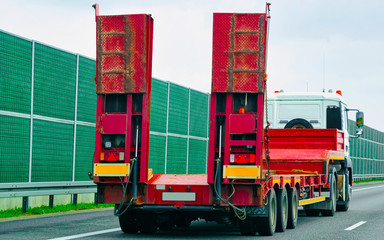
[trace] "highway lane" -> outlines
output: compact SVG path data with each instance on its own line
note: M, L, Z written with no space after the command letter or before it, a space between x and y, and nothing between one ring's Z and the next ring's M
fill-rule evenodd
M39 218L27 219L0 223L0 239L52 239L56 238L69 239L165 239L173 238L180 239L218 239L233 239L241 237L243 239L250 239L255 237L240 236L236 227L221 225L211 222L207 223L204 221L193 222L190 228L183 229L179 228L172 231L158 231L156 235L146 235L142 234L128 235L124 234L120 231L117 217L114 217L111 210L106 211L90 212ZM384 183L359 184L353 185L353 198L348 212L337 212L334 217L308 217L302 212L299 213L298 226L294 231L289 229L282 233L277 233L272 237L265 237L268 239L384 239ZM106 230L110 232L99 232Z

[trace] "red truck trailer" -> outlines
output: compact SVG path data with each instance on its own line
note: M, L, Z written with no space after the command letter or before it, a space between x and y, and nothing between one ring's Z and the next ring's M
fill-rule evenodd
M175 226L185 227L198 218L221 223L237 224L242 235L270 235L296 226L299 206L303 206L308 215L333 216L338 203L341 210L347 210L350 198L351 170L344 167L344 143L343 132L336 129L268 129L264 129L263 122L265 99L268 13L245 14L231 13L214 13L213 18L213 56L208 165L207 174L187 175L157 174L148 169L149 109L151 90L152 45L153 19L146 14L111 16L99 16L96 5L97 39L97 116L93 179L97 185L99 202L116 204L115 213L118 217L122 231L126 233L153 233L158 229L171 229Z

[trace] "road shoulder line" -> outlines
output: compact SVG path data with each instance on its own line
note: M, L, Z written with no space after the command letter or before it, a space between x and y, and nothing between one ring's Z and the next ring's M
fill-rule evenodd
M73 235L62 237L50 239L48 240L66 240L79 238L91 236L98 235L106 233L114 232L118 231L122 231L121 230L120 228L112 228L114 229L109 229L98 231L91 232L80 234Z
M349 231L354 229L366 223L366 221L360 221L360 222L353 225L343 230Z

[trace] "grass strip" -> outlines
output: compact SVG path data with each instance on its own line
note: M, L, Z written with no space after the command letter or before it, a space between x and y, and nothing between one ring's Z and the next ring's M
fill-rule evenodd
M380 182L384 181L384 179L372 179L368 180L364 180L356 181L352 182L355 184L361 183L376 182Z
M52 208L49 207L44 205L39 207L30 208L29 207L25 213L22 212L22 208L17 208L5 210L0 210L0 218L5 218L23 216L38 215L40 214L53 213L70 211L77 210L92 209L101 208L112 207L115 205L113 204L100 204L96 205L93 203L79 203L76 205L71 204L61 205L57 205Z

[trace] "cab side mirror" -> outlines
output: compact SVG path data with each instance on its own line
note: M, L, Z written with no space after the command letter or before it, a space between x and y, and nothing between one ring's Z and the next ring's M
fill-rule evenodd
M356 123L357 127L361 128L362 126L363 128L364 122L364 116L363 112L358 111L356 114Z
M356 133L358 136L362 135L363 131L364 121L364 116L363 112L358 111L356 114L356 122L357 128Z

